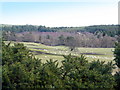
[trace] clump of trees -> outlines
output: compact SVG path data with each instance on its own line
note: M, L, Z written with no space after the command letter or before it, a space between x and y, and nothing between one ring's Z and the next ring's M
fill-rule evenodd
M5 40L12 41L18 41L29 42L33 42L42 43L46 45L63 45L71 47L69 48L80 47L89 47L96 48L100 47L105 48L109 48L114 47L114 44L116 40L117 42L116 38L118 37L111 37L106 34L104 35L101 33L94 34L87 32L82 33L78 32L77 33L63 32L27 32L17 33L7 32L3 32L3 38L4 36Z
M46 45L66 45L70 47L71 48L78 47L76 46L83 47L88 47L99 48L97 47L105 48L109 48L114 47L114 43L115 43L118 36L118 29L119 25L98 25L82 27L51 27L32 25L6 25L2 24L3 36L5 40L12 41L18 41L29 42L33 42L42 43ZM70 40L69 37L73 37L75 39L71 39L71 41L70 43L69 40ZM74 44L73 46L73 43L71 44L72 41ZM78 42L75 42L76 40Z
M57 88L70 89L89 88L114 88L116 84L114 76L111 74L114 67L114 66L112 63L112 62L107 63L99 61L100 60L96 61L88 62L88 60L82 55L79 57L74 57L70 55L66 56L64 56L64 61L63 59L62 64L60 67L57 61L49 60L45 63L41 63L41 60L34 57L24 45L19 43L14 45L15 46L10 46L10 42L8 45L3 44L5 43L3 41L2 50L2 61L3 61L2 65L3 81L2 80L3 85L3 89L17 89L21 88L25 89L34 88Z

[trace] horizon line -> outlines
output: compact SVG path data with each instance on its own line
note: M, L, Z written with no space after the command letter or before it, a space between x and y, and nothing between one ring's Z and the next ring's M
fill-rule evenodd
M26 25L39 26L52 27L82 27L95 26L99 26L102 25L100 26L104 25L102 26L107 25L105 26L110 25L120 25L120 24L101 24L93 25L95 24L91 25L79 26L53 26L41 25L29 24L0 24L1 25L9 25L13 26L11 25L18 26L16 25L20 26L24 25L22 26Z

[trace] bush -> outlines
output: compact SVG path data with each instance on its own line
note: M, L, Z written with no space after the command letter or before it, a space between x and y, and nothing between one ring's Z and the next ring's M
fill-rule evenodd
M10 44L6 45L3 42L2 51L2 65L3 69L2 67L3 77L3 88L29 88L34 87L35 75L34 73L36 68L39 68L40 64L41 66L41 62L40 60L33 57L33 56L26 47L22 44L15 44L15 45L11 47Z
M111 63L105 64L104 62L100 62L98 59L98 61L94 61L90 63L89 64L87 59L86 61L86 59L83 55L80 57L72 57L70 54L69 56L65 56L65 61L64 59L62 68L63 76L62 76L64 83L64 87L67 88L74 88L72 89L77 88L113 88L115 84L115 82L114 78L111 74L111 69L113 68L113 64Z
M2 46L3 54L2 60L3 58L3 65L2 63L3 71L2 69L3 75L3 89L10 88L8 89L27 88L61 88L65 89L84 88L113 88L115 85L115 80L111 73L113 66L113 65L114 64L110 63L105 64L105 62L95 61L93 61L89 63L83 55L82 55L79 57L74 57L70 55L66 56L64 56L65 60L62 61L62 66L58 66L58 62L56 61L50 60L45 63L41 63L41 61L40 59L36 59L23 44L15 44L14 46L10 46L10 44L6 45L3 42L3 48Z

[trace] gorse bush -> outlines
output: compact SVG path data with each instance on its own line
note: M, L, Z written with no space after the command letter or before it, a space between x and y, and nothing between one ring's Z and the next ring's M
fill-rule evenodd
M49 60L45 63L41 63L41 60L34 57L24 45L19 43L14 45L15 46L10 46L10 44L6 45L3 42L2 52L2 61L3 61L2 65L3 71L2 69L3 77L3 82L2 80L3 85L3 89L10 88L8 89L29 88L61 88L65 89L86 88L112 88L116 85L115 80L111 73L114 66L113 65L111 62L105 64L105 62L96 61L88 62L84 56L82 55L79 57L74 57L70 55L66 56L64 56L64 60L61 63L63 64L60 66L58 66L58 62L57 61Z

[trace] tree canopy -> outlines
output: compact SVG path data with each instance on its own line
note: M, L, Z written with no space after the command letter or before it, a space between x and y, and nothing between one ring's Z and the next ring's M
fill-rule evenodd
M79 57L74 57L70 55L66 56L64 56L64 61L63 59L62 64L60 67L57 61L49 60L48 59L46 63L41 63L41 60L34 57L24 45L19 43L14 45L15 46L10 46L10 42L7 46L3 42L2 53L2 58L3 62L2 65L3 71L2 69L3 77L3 89L16 89L21 88L25 89L32 88L57 88L70 89L89 88L114 88L115 84L116 86L115 80L112 74L111 73L114 66L113 66L112 62L107 63L99 61L100 60L96 61L88 62L88 60L82 55Z
M91 26L79 27L48 27L40 25L8 25L2 24L1 27L2 25L2 30L4 31L17 32L15 33L26 32L36 31L43 32L88 32L96 34L100 33L100 32L104 34L102 35L107 34L109 36L110 36L114 37L117 33L119 25L95 25Z

